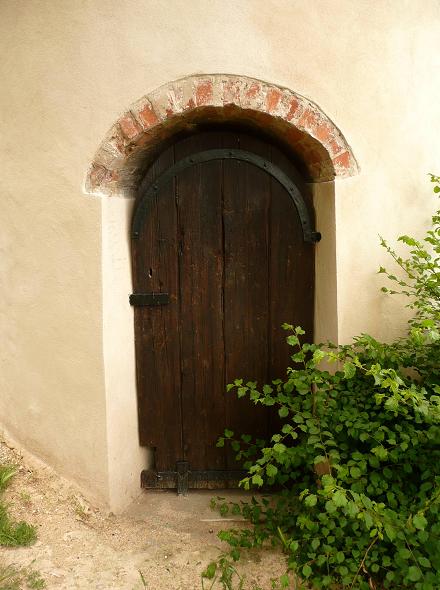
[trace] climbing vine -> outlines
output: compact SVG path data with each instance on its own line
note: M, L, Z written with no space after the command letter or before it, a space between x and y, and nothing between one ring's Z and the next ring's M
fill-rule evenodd
M250 474L240 483L246 489L278 490L272 496L239 504L220 503L221 510L239 512L250 521L253 527L221 531L220 538L230 544L230 559L238 561L243 548L259 547L268 542L280 545L286 554L288 570L298 573L304 587L361 590L392 588L419 590L437 590L440 585L440 211L436 211L423 241L404 235L398 239L409 249L407 257L402 257L382 238L381 243L397 266L394 274L383 267L378 271L387 277L389 286L382 288L387 293L404 295L415 314L409 323L407 335L392 343L383 343L368 335L362 335L346 346L319 345L302 342L303 329L284 324L288 334L287 341L292 347L292 364L286 375L262 387L239 379L227 387L240 397L247 396L256 404L273 407L283 424L270 441L254 440L249 436L226 430L218 445L230 444ZM440 193L440 177L431 175L435 193ZM278 581L279 587L290 587L287 573Z

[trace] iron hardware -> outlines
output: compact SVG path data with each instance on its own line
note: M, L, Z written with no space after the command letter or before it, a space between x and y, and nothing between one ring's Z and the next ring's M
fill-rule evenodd
M165 471L159 472L152 470L143 470L141 473L141 487L149 489L177 489L177 495L187 495L189 489L201 486L197 484L213 482L222 482L237 483L249 473L244 470L199 470L191 471L189 462L185 461L176 461L176 471Z
M181 171L193 165L216 160L235 160L248 162L267 173L281 184L289 194L296 208L300 221L305 242L314 243L320 240L321 234L313 230L312 223L306 204L299 190L289 177L277 166L264 158L246 150L236 149L210 149L192 155L182 159L172 166L156 179L154 184L148 184L146 178L141 184L139 190L139 203L134 214L132 224L132 239L138 239L141 233L144 220L150 206L160 188L169 182Z

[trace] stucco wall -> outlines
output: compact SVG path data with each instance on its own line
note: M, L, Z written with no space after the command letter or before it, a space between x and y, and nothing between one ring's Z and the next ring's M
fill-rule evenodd
M1 298L0 317L2 329L0 388L0 424L21 443L83 486L90 494L119 508L137 491L138 470L145 461L144 452L137 447L132 342L126 342L131 310L121 311L112 324L112 309L121 309L122 297L130 292L126 232L129 204L105 204L81 193L87 166L110 125L135 100L165 82L191 74L223 72L246 75L286 86L315 101L345 134L363 170L359 176L335 182L335 219L324 207L322 220L336 224L337 318L331 318L341 341L363 330L381 337L389 337L402 329L403 309L380 294L375 269L385 260L377 239L378 233L391 238L402 232L421 232L435 203L425 179L428 171L439 171L440 39L440 6L437 1L331 0L171 0L165 3L148 0L21 1L6 0L0 3L0 90ZM117 267L125 279L112 291L112 274Z

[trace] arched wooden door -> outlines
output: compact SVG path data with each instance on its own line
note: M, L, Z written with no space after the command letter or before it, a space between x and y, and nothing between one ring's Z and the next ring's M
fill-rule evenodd
M229 450L216 448L216 441L226 427L240 433L269 436L272 418L265 409L226 391L226 385L238 377L263 383L284 374L291 353L280 325L285 322L303 326L309 339L313 335L314 283L313 213L309 195L298 191L297 171L281 151L263 140L240 132L226 131L206 131L182 139L164 151L153 164L142 182L133 220L132 243L135 320L136 359L140 444L155 448L155 470L143 473L143 486L173 487L178 479L183 488L188 482L200 487L214 487L234 478L226 471L238 468Z

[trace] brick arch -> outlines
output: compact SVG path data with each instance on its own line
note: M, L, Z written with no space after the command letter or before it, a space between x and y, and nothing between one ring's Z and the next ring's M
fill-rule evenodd
M216 74L191 76L167 84L148 94L135 103L116 121L102 142L87 172L85 187L86 193L98 196L127 193L136 186L146 166L163 142L177 133L202 123L217 122L239 123L261 130L275 137L294 153L303 165L306 174L313 182L321 182L354 175L360 171L351 149L341 132L316 104L291 90L248 77Z

